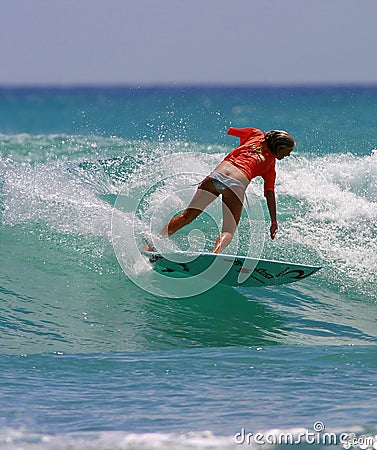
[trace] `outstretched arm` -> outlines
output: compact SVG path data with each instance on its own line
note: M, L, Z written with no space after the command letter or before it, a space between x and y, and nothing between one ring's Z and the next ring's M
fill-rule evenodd
M277 233L278 229L278 225L276 215L276 202L275 195L274 191L270 190L267 190L265 194L266 199L271 221L270 233L271 239L274 239Z

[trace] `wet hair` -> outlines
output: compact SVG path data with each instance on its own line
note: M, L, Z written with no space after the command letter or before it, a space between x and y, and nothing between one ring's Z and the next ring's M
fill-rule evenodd
M293 149L295 145L295 142L292 136L288 132L281 130L273 130L265 132L265 140L271 152L277 157L277 152L279 147L284 148L288 148Z

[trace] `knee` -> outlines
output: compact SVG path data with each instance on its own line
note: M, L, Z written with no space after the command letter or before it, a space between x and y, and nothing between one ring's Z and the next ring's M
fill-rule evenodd
M232 224L226 223L228 224L223 224L221 232L228 235L232 238L235 233L237 228L237 224L235 223L230 223Z
M182 221L186 222L185 223L185 224L189 224L191 222L199 215L201 211L197 209L191 208L187 208L186 210L182 212L180 216Z
M225 230L221 232L221 234L222 238L228 241L229 242L233 239L234 233L234 232L229 230Z

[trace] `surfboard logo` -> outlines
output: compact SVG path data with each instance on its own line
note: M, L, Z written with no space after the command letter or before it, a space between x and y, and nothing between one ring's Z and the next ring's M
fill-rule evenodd
M297 280L301 280L311 275L319 269L315 269L307 273L305 273L305 271L301 269L296 269L287 272L283 275L285 276L296 273L298 275L294 276L293 276L288 277Z

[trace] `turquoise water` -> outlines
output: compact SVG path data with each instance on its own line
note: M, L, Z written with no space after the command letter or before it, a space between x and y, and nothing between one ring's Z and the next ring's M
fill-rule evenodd
M83 448L130 449L205 449L262 448L250 435L260 433L270 437L264 448L272 447L272 433L291 433L297 441L300 432L317 430L314 445L306 438L308 448L342 448L341 434L354 432L357 438L375 436L377 429L375 414L376 383L377 189L377 87L334 88L113 88L49 88L0 89L0 183L1 259L0 282L1 319L0 352L0 448L53 449ZM260 257L323 265L322 271L293 285L255 289L234 289L218 285L191 297L171 296L169 281L159 279L136 249L145 235L154 234L171 215L184 207L198 183L237 142L225 134L228 126L288 129L297 141L296 155L279 162L276 188L280 229L276 241L270 242L261 182L256 179L248 189L248 204L230 251L245 254L248 250ZM162 245L199 250L211 248L222 213L217 202L193 224ZM325 432L334 433L337 442L321 442ZM377 448L360 440L354 448ZM250 436L242 442L242 430Z

